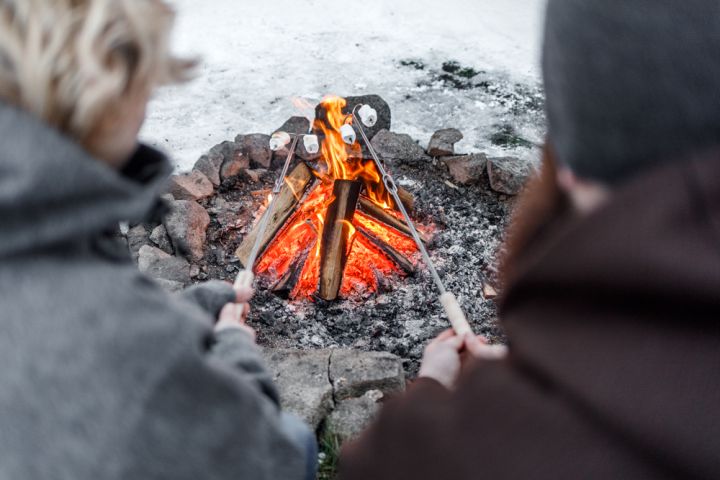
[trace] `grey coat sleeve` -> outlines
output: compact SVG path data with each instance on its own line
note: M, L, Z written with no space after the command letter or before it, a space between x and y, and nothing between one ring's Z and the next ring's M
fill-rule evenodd
M210 351L210 358L216 361L241 371L256 389L279 405L279 394L266 367L262 357L261 351L249 334L242 330L236 329L227 329L216 333L216 340Z
M192 480L203 479L207 480L268 479L299 480L304 477L305 461L304 449L290 438L282 426L281 413L277 405L258 390L256 379L244 370L209 360L201 347L190 350L182 348L174 361L157 379L148 393L128 444L130 457L120 478Z
M234 302L236 298L235 292L229 283L216 280L212 280L207 282L195 285L184 290L178 294L182 299L190 302L200 307L216 321L222 308L228 303Z

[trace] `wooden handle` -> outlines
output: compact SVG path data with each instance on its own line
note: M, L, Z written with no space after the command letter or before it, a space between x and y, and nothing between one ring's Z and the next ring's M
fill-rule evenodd
M255 277L252 271L248 269L240 271L237 276L234 284L234 288L247 287L252 287ZM236 308L237 320L239 322L241 322L244 311L244 305L240 305Z
M447 292L440 296L440 301L443 306L452 327L455 331L456 335L463 336L468 333L472 334L472 330L454 294L450 292Z

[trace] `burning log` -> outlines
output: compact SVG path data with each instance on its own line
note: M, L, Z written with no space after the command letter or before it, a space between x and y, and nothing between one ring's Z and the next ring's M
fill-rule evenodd
M345 180L335 180L333 188L333 202L328 206L321 240L320 257L320 272L319 295L322 299L330 301L338 298L350 244L351 237L355 229L352 224L353 218L362 186L362 182Z
M306 249L293 263L284 274L272 287L272 292L282 298L289 298L294 287L299 279L306 261L309 257L310 249Z
M370 233L365 230L361 227L357 228L359 234L369 241L370 243L384 254L398 266L408 275L413 274L415 271L413 264L405 257L390 245L378 239Z
M408 236L412 236L410 230L407 224L402 220L393 215L374 203L369 199L364 197L360 199L359 205L361 210L367 215L383 223ZM423 242L428 243L428 239L421 235Z
M263 252L297 207L302 196L307 188L311 183L314 177L309 167L304 163L300 163L295 168L288 176L282 189L278 195L274 210L271 214L267 229L261 243L260 253ZM245 238L240 246L236 251L236 256L246 268L254 267L246 264L258 234L258 226L256 226Z

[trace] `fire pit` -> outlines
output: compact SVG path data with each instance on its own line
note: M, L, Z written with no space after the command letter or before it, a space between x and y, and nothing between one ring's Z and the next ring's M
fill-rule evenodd
M322 138L321 156L315 163L300 162L284 180L284 185L275 200L264 236L259 242L261 257L256 265L248 265L251 250L258 240L260 224L247 236L235 253L246 268L254 267L264 285L277 294L293 300L319 298L330 302L338 298L355 299L377 292L380 284L390 285L392 280L414 273L418 250L408 226L396 209L392 198L383 183L380 172L372 160L366 159L349 122L350 118L344 111L347 105L346 99L328 96L321 104L323 115L314 121L313 132ZM412 208L412 195L403 189L408 208Z
M366 150L356 142L342 141L348 114L359 104L372 104L379 116L377 127L367 129L367 135L394 178L401 197L448 289L456 293L476 333L497 339L502 337L495 324L495 267L500 241L517 191L529 171L529 162L513 158L487 158L484 154L456 155L453 144L463 136L456 130L440 130L425 150L410 137L390 131L390 108L377 95L360 98L327 98L317 110L315 123L295 116L278 129L298 138L297 155L276 198L255 270L259 280L249 322L257 329L260 343L273 347L312 348L344 347L391 352L405 359L408 372L414 372L426 341L448 326L433 281L404 222ZM172 213L163 223L132 226L126 237L141 269L174 290L207 279L233 280L246 264L257 233L257 228L290 148L281 145L275 153L270 148L271 135L248 134L218 145L200 158L192 171L174 176L170 188ZM309 133L318 135L318 153L309 152L302 135Z

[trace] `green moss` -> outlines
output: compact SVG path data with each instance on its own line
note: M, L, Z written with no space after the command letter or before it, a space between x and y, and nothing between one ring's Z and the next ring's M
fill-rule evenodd
M493 145L509 148L523 147L524 148L533 148L533 143L519 136L513 126L508 124L504 124L499 126L499 130L491 135L490 140Z

